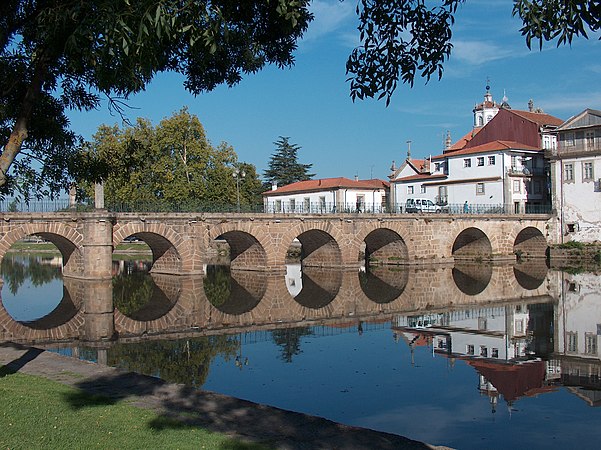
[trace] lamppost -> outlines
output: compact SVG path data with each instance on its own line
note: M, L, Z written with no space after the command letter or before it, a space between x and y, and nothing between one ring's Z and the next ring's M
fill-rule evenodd
M235 168L233 172L233 177L234 177L236 181L237 199L237 212L240 212L240 178L244 178L246 174L244 170L240 170L239 168Z

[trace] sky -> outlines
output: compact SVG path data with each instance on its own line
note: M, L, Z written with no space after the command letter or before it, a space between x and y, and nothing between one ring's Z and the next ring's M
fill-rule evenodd
M290 142L299 146L298 162L311 165L316 178L343 177L376 178L387 179L393 159L397 166L406 159L409 140L413 159L441 154L447 130L454 142L472 129L474 106L483 100L488 79L494 100L500 103L505 94L512 109L525 110L530 99L547 113L565 120L587 108L601 109L601 43L596 36L575 39L571 46L556 47L555 43L545 43L541 52L536 43L530 51L519 31L521 21L511 16L512 4L509 0L469 0L457 11L452 40L454 48L445 66L442 80L416 78L413 88L399 84L389 106L382 100L351 100L345 72L345 63L353 48L359 44L358 19L355 13L356 0L316 0L311 3L315 18L295 52L295 65L287 70L269 66L256 74L248 75L235 87L220 86L213 91L195 97L185 91L181 77L170 73L157 76L144 92L129 98L127 116L133 123L137 117L144 117L156 124L184 107L199 117L211 142L215 146L222 142L232 145L240 161L254 164L261 176L277 147L273 144L281 136L289 137ZM73 129L89 140L101 124L122 124L120 117L112 115L106 105L96 111L70 114Z

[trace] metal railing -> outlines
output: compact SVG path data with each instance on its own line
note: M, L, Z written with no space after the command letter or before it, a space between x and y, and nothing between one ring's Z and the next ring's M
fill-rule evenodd
M384 205L380 204L322 203L299 203L292 206L286 202L272 202L256 205L240 205L239 210L237 205L190 201L178 203L170 202L155 201L151 202L105 203L105 210L116 213L136 212L149 213L226 213L283 214L300 215L304 214L321 215L354 215L358 214L369 215L426 214L445 214L458 215L471 214L504 215L527 214L552 214L551 205L543 205L527 204L523 205L505 204L467 204L463 203L438 205L428 211L413 207L408 210L404 204ZM12 212L35 213L77 211L94 211L94 204L82 204L70 205L67 199L35 201L25 202L5 199L0 201L0 213Z

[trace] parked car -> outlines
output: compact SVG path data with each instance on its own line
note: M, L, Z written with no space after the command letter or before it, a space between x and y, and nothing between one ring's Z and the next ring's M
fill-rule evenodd
M405 208L405 212L410 213L440 213L442 210L441 206L435 204L432 200L421 198L411 198L406 201Z

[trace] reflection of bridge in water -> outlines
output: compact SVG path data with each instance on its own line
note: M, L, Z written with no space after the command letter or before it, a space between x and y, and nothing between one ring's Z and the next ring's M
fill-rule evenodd
M189 333L196 336L223 333L236 333L276 328L348 322L391 320L395 315L479 305L490 305L516 300L556 298L556 284L549 275L544 261L537 260L517 265L457 264L453 266L440 265L429 267L377 267L366 271L302 268L302 288L293 298L286 286L286 277L279 273L233 270L221 276L208 270L205 277L152 274L152 287L144 302L134 311L121 311L119 301L114 300L113 282L109 280L85 280L65 278L63 298L57 308L45 317L27 324L14 321L2 307L0 311L0 339L39 344L63 341L105 342L115 338L160 337L175 333Z

